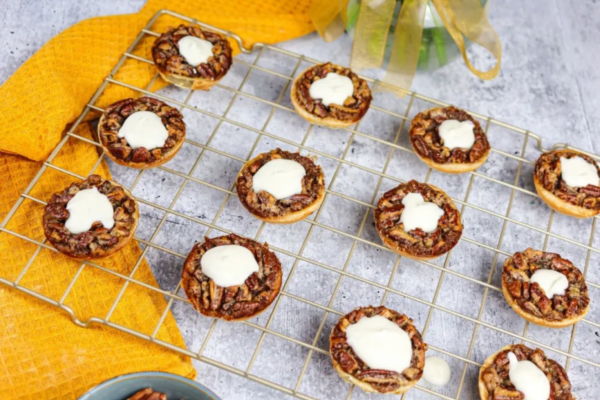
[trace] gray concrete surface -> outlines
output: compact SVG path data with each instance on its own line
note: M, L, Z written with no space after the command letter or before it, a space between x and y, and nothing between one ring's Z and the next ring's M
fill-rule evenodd
M500 77L487 83L470 74L461 61L416 78L413 90L501 120L540 134L546 146L565 141L599 154L600 73L594 61L600 50L600 5L595 1L534 1L514 3L494 0L489 15L503 42L504 56ZM55 34L82 19L98 15L135 12L144 2L47 1L6 3L0 19L0 36L5 50L0 69L0 83ZM393 289L476 319L486 290L482 285L447 273L434 300L441 273L439 269L402 259L391 285ZM307 262L299 262L288 284L288 292L344 313L359 305L382 303L384 290L344 276L333 302L330 298L340 275ZM439 310L432 311L425 338L432 346L481 362L499 347L516 341L511 336L479 326L471 354L469 348L476 324ZM293 389L308 353L305 348L268 334L249 373ZM203 355L245 371L262 332L245 325L218 322ZM311 344L324 315L323 309L283 296L269 329ZM198 361L198 380L208 385L225 399L292 398L279 392ZM320 399L344 399L349 388L333 370L327 356L314 353L298 389L302 393ZM396 260L391 254L359 242L347 264L347 272L387 286ZM315 227L302 256L341 269L346 264L353 242L349 238ZM182 213L211 223L225 197L223 193L190 181L173 208ZM495 253L462 240L449 257L447 268L480 281L487 281ZM207 232L203 226L171 215L153 241L183 255ZM349 64L350 40L346 37L326 45L314 34L278 45L292 51L341 64ZM367 207L330 195L317 221L355 235ZM183 179L160 170L148 170L134 189L137 196L168 207ZM463 213L465 236L496 248L504 221L469 207ZM370 203L378 176L343 165L331 189ZM228 189L241 163L207 151L192 176ZM490 290L481 318L485 323L522 335L526 323L507 306L499 291ZM476 177L467 201L502 215L506 214L511 189ZM246 158L258 134L224 122L210 145L238 157ZM212 322L181 303L172 308L189 349L198 351ZM302 222L287 227L265 226L258 239L296 253L311 224ZM517 193L509 217L546 230L550 214L542 202L525 194ZM345 159L382 172L388 148L368 139L354 138ZM569 373L577 399L592 399L600 389L599 370L571 359ZM216 224L254 238L261 226L242 209L236 198L230 199ZM150 248L147 257L163 289L175 289L183 260ZM600 364L600 331L595 324L578 323L572 353ZM350 139L350 132L314 128L305 144L340 158ZM240 95L226 117L262 129L271 108ZM509 222L500 249L510 253L528 246L542 248L545 235ZM296 115L278 110L265 130L300 143L308 125ZM386 172L401 179L425 179L428 170L412 155L396 150ZM358 130L392 141L401 121L371 109ZM253 72L241 91L275 101L286 80ZM592 223L555 215L551 228L553 233L588 243ZM529 326L525 337L567 352L573 328L552 330ZM391 292L384 303L411 316L423 330L431 307ZM234 94L218 87L209 93L194 93L189 103L221 115ZM494 153L479 172L512 184L518 163ZM185 110L190 138L204 144L218 122ZM449 177L434 172L429 179L457 199L465 199L470 176ZM488 132L493 146L517 155L524 138L497 126ZM561 253L583 268L588 250L551 237L547 249ZM143 205L138 237L150 238L163 215L161 210ZM187 145L168 167L188 174L201 150ZM450 383L442 388L425 387L454 398L465 363L446 355L454 374ZM294 60L267 51L258 64L289 75ZM477 400L476 386L477 370L470 366L459 398ZM376 93L376 105L404 113L407 101ZM587 280L600 283L599 253L591 252ZM238 64L222 84L237 89L247 69ZM600 324L600 290L591 287L592 309L588 319ZM130 185L138 172L110 165L117 180ZM296 148L262 136L254 153L277 147ZM316 345L327 349L327 336L336 318L329 315ZM530 166L525 166L518 185L533 191ZM369 215L361 236L379 244ZM318 158L330 179L338 165L333 159ZM437 397L416 389L406 394L408 399L432 399ZM470 52L480 66L490 62L485 54L474 49ZM280 255L287 279L294 261L290 256ZM177 99L186 98L183 90L168 88L162 93ZM381 397L354 390L351 399L375 399ZM265 326L271 310L250 322ZM500 255L491 284L499 286ZM413 105L410 116L429 105L420 101ZM539 154L529 145L526 158L533 159ZM391 181L383 180L379 193L393 186ZM564 364L566 358L549 350L548 354ZM401 132L400 144L407 144L406 131ZM289 105L287 93L281 104ZM600 248L597 236L592 245ZM443 266L444 258L433 263Z

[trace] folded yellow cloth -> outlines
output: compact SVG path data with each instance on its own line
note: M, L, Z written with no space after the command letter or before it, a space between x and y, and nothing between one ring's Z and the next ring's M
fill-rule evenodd
M5 217L63 135L68 124L73 122L120 57L150 18L159 10L165 8L239 34L249 44L256 42L272 43L300 36L314 30L308 15L309 0L221 0L212 2L207 0L150 0L138 14L94 18L78 23L55 37L22 66L0 89L0 221ZM77 327L64 312L0 284L0 398L21 399L75 399L91 387L116 375L145 370L162 370L192 377L196 374L188 358L110 328L95 325L86 329ZM124 280L86 265L64 301L83 322L93 316L104 318L123 285ZM80 262L43 248L19 283L58 301L81 266ZM148 334L152 333L166 305L164 297L135 284L130 284L111 317L111 321ZM0 232L0 277L13 281L35 253L37 246L6 232ZM71 137L53 163L81 175L87 175L98 159L98 148ZM44 240L41 220L43 205L26 199L5 228L35 240ZM44 201L74 180L70 175L48 168L29 194ZM146 87L156 72L152 65L128 59L115 78L139 87ZM116 272L128 275L142 251L133 241L121 251L96 263ZM158 339L183 347L183 342L173 317L169 314L157 335ZM96 104L102 106L137 93L115 85L109 85ZM135 274L135 279L157 286L145 259ZM149 58L153 38L147 36L134 51ZM158 31L180 22L175 18L163 16L152 29ZM82 137L93 138L93 132L86 121L75 130ZM103 162L95 172L109 178L109 170ZM163 87L166 83L159 81L152 89Z

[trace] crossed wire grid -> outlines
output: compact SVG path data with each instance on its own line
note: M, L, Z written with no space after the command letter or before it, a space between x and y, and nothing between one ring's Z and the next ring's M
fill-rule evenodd
M597 217L593 219L590 236L587 245L551 232L554 212L550 213L549 222L545 230L509 217L516 194L521 192L533 197L540 197L535 193L518 185L523 166L534 164L525 155L529 140L533 140L538 151L546 151L539 136L530 132L476 113L469 114L484 121L486 135L492 124L525 136L519 156L493 147L491 151L517 161L518 167L512 184L475 171L471 173L466 193L462 199L453 198L462 212L470 208L502 220L502 228L495 247L464 236L462 240L491 251L494 255L488 279L483 281L448 268L451 251L446 255L442 266L426 261L420 262L441 272L431 302L392 287L402 257L396 257L387 286L347 271L356 246L360 243L388 252L387 248L361 236L384 179L400 183L406 182L386 173L395 151L413 153L412 149L397 144L403 129L409 121L409 113L416 98L441 107L448 104L408 91L408 103L404 115L372 104L371 108L400 119L401 123L393 141L382 139L360 131L360 122L353 128L346 128L350 135L341 157L335 156L306 145L313 128L310 124L300 143L270 133L266 130L276 110L296 111L280 103L302 62L315 63L319 61L270 45L256 44L250 49L245 47L239 36L164 9L157 13L140 33L88 103L79 117L51 154L0 225L0 231L16 236L38 246L14 282L0 277L2 283L66 311L77 325L85 327L95 324L105 325L157 344L304 400L314 398L301 392L300 387L314 353L329 354L317 345L329 315L342 316L342 312L332 307L343 278L350 278L383 290L382 304L386 302L389 292L430 307L422 334L426 336L435 309L475 324L466 357L432 345L428 348L464 363L456 394L452 397L422 386L415 388L443 399L459 399L469 366L480 367L481 363L471 360L478 330L481 326L512 337L517 341L527 342L566 357L566 370L573 359L600 369L600 363L572 354L577 324L572 327L567 352L526 337L529 323L520 335L483 321L482 317L489 292L502 290L491 283L499 257L512 255L501 249L508 223L516 224L545 235L544 251L551 237L587 250L583 275L588 273L591 252L600 253L593 245ZM157 334L175 301L190 303L181 293L181 283L171 292L137 280L133 277L149 249L153 248L184 260L186 255L156 244L154 240L170 214L206 226L206 237L214 230L232 234L229 229L216 225L231 195L236 196L234 183L227 189L193 176L207 150L244 164L250 158L263 137L274 139L295 147L301 151L327 158L338 163L327 185L324 205L331 195L365 206L366 210L355 235L318 221L324 206L320 206L314 218L305 220L310 226L297 253L271 245L272 249L295 260L264 327L248 320L242 323L260 331L260 337L247 367L243 369L231 366L203 354L217 324L216 318L212 323L197 352L158 339ZM91 110L104 111L94 104L109 84L120 85L189 110L215 118L218 122L205 144L186 139L187 143L200 148L200 152L188 174L163 166L157 168L184 179L168 207L137 197L138 202L165 212L149 240L134 237L143 246L143 251L128 275L118 273L89 261L83 261L59 301L19 284L42 249L56 251L53 247L5 228L24 200L28 200L44 205L45 201L29 194L45 171L50 168L80 179L87 178L53 164L55 158L68 140L76 139L99 147L99 142L76 135L75 130ZM146 88L139 88L113 78L128 59L153 64L152 60L133 54L134 49L145 35L159 36L150 29L160 15L167 15L225 34L237 42L244 53L259 52L252 63L238 59L234 62L247 66L248 70L237 89L222 85L216 85L234 94L222 116L187 104L194 92L190 90L183 102L149 91L159 77L157 72ZM72 309L63 303L85 268L94 268L124 280L122 287L105 317L94 317L82 322ZM297 380L289 387L251 373L267 333L306 348L307 355ZM135 284L163 295L167 299L167 305L151 335L137 331L110 320L129 284ZM273 318L284 296L325 311L312 342L306 342L271 329ZM299 262L307 262L339 275L328 304L324 305L289 292L289 284ZM436 304L446 274L452 275L482 286L484 293L476 319ZM337 268L302 255L316 226L352 240L352 246L342 269ZM211 223L174 210L175 205L189 181L223 192L225 197ZM332 189L343 164L376 175L378 180L370 202L360 200ZM258 134L246 158L233 155L210 146L223 121ZM476 177L510 188L510 196L507 209L503 215L468 202ZM354 139L361 136L388 146L388 154L381 172L346 159ZM227 117L229 112L240 95L257 101L272 107L262 129L258 129ZM242 91L244 85L250 78L252 71L260 71L282 78L287 81L275 102ZM296 59L292 74L286 75L257 65L266 49ZM132 192L146 171L141 169L128 189ZM88 176L98 168L105 155L103 151ZM380 84L377 80L365 77L375 91ZM585 318L582 322L600 329L600 324ZM265 226L263 221L254 238L258 240ZM600 283L588 282L588 286L600 289ZM352 384L345 398L350 398L354 389ZM432 172L429 168L425 180L429 181ZM571 146L557 144L553 148Z

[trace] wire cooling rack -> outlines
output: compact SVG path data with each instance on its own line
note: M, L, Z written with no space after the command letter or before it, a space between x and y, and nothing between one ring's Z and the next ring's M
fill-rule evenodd
M336 310L334 300L344 279L351 279L383 291L382 305L390 294L401 296L429 309L422 331L426 341L434 310L456 317L460 324L474 324L465 355L430 344L429 349L462 364L454 393L440 391L424 384L415 389L443 399L460 399L469 367L477 370L481 364L473 360L478 330L482 328L505 335L515 342L528 342L564 359L567 371L573 359L588 367L596 377L600 362L573 352L575 333L580 323L600 329L600 323L587 318L569 329L570 335L567 351L528 336L529 323L520 334L485 321L483 317L488 294L501 291L493 282L501 267L502 258L511 255L501 247L509 224L544 235L544 250L550 240L570 245L585 253L584 274L588 272L591 255L600 252L593 244L597 218L592 219L589 240L581 242L556 233L551 229L555 213L551 211L545 229L511 216L516 196L524 195L525 200L539 198L536 193L522 184L525 169L532 171L533 160L545 149L538 135L476 113L470 113L482 123L490 140L494 144L494 130L512 133L522 146L516 152L493 147L491 157L510 161L515 166L509 180L478 171L467 174L468 184L465 195L454 200L463 213L470 208L480 215L494 217L502 225L491 245L465 233L461 240L494 254L486 280L449 268L452 251L438 262L422 261L420 267L440 271L432 300L426 300L413 293L396 289L394 282L402 258L396 256L387 285L351 272L349 268L353 254L358 245L372 247L381 253L390 251L379 243L379 239L364 236L375 202L383 190L382 184L395 185L405 181L387 173L395 152L402 152L404 158L414 151L399 141L417 102L430 107L448 104L411 92L407 92L404 112L398 112L373 104L370 111L397 120L400 125L392 141L362 131L360 124L345 130L349 135L340 157L307 145L314 128L310 125L299 142L269 132L267 128L277 110L287 113L295 113L291 107L282 104L294 75L299 72L303 63L313 64L319 61L276 47L260 44L247 49L239 36L169 11L160 11L149 21L103 83L0 225L0 231L37 245L36 250L15 280L0 278L0 282L63 310L81 327L101 324L157 344L296 397L306 399L332 397L307 394L302 384L312 359L317 354L327 358L326 346L319 345L321 338L329 334L325 328L329 317L337 318L350 310ZM277 253L290 257L293 263L277 300L271 308L265 324L249 321L242 322L261 333L246 368L235 367L207 356L205 350L217 324L214 319L198 350L180 347L157 338L157 334L166 317L176 302L188 302L179 285L173 290L165 290L134 279L135 273L150 248L181 259L181 266L186 255L156 244L154 239L169 215L183 218L206 227L208 236L211 231L232 232L217 223L231 196L235 197L233 178L228 189L193 176L204 155L209 152L243 163L252 156L261 138L273 139L332 162L334 173L327 178L326 200L314 216L305 220L309 227L297 252L271 246ZM204 144L187 138L188 145L199 148L199 153L188 174L163 166L157 168L183 180L169 207L138 197L138 202L165 213L149 239L135 238L145 249L127 276L87 261L82 262L59 302L19 283L42 249L55 250L47 244L27 237L7 228L7 224L24 201L29 200L44 205L44 200L33 197L29 193L47 169L54 169L79 179L86 178L53 164L54 159L68 140L81 140L96 146L100 145L73 132L91 110L102 111L95 103L108 85L119 85L165 101L182 109L202 114L216 121L216 126ZM244 53L259 53L252 63L236 58L234 64L245 65L247 71L237 88L219 85L222 89L232 92L233 96L222 115L187 104L192 92L182 101L149 91L158 76L145 88L139 88L114 78L124 63L132 60L152 64L152 60L133 53L143 37L160 35L150 29L160 16L175 17L187 23L196 23L205 28L223 33L237 42ZM95 316L83 321L64 302L84 268L94 268L121 280L123 286L106 316ZM161 294L167 299L167 305L152 334L136 331L110 320L128 285L136 285ZM268 379L253 371L260 351L269 335L295 344L304 360L297 376L284 382ZM317 322L313 341L301 340L273 329L274 316L284 297L321 309L323 315ZM308 299L290 290L290 282L300 262L305 262L337 275L329 301L321 302ZM223 193L225 197L211 222L176 210L174 206L189 181ZM353 243L342 267L335 267L303 255L310 237L317 228L339 235ZM483 289L481 302L471 315L448 308L439 300L443 282L449 278L465 280ZM224 122L258 134L247 157L235 156L212 146L215 134ZM368 202L336 190L334 185L341 169L349 167L371 174L378 181ZM321 216L328 198L340 198L365 210L355 216L358 229L354 232L334 226ZM270 108L270 112L261 130L229 117L229 113L238 97L251 99ZM493 211L502 207L482 207L469 201L469 197L480 182L500 185L510 192L505 214ZM251 79L253 71L283 79L285 83L275 102L243 91L244 84ZM353 141L359 139L384 148L387 155L379 169L362 165L360 161L350 157ZM293 66L289 75L258 65L265 51L283 55ZM129 188L132 192L146 171L140 171ZM346 385L345 398L353 397L353 386ZM259 241L266 224L262 223L254 238ZM90 174L105 160L103 152ZM589 289L600 289L598 282L588 282ZM373 89L377 89L378 81L366 78ZM483 354L491 354L499 347L482 349ZM352 299L354 306L364 306L360 298ZM433 171L427 170L424 181L429 181ZM330 365L320 364L321 369L331 369ZM528 155L532 143L535 153ZM553 147L569 147L562 143Z

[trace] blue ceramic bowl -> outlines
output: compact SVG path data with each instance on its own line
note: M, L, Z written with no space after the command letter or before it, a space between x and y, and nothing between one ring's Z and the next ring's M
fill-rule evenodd
M138 391L148 387L167 395L168 400L220 400L220 398L209 389L196 382L180 376L168 373L158 372L142 372L120 376L106 381L95 387L80 397L79 400L125 400Z

